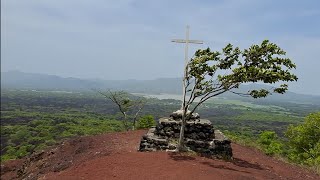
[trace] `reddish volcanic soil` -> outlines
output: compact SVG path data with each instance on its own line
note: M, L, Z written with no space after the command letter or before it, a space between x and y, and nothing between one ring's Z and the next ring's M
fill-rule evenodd
M109 133L101 135L75 138L67 141L53 148L21 160L9 161L1 166L1 179L65 179L69 180L78 179L94 180L103 179L109 180L116 179L131 180L129 179L168 180L190 180L200 179L203 180L221 179L226 180L231 179L242 180L259 179L263 180L270 179L320 179L320 176L299 167L288 164L267 156L256 150L235 144L232 145L234 156L234 160L228 162L216 159L210 159L193 155L179 154L164 152L137 152L138 145L141 137L146 131L130 131L132 132Z

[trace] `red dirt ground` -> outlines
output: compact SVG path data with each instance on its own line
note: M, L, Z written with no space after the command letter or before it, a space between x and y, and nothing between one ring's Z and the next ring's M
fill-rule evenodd
M193 180L197 179L206 180L218 179L229 180L243 180L258 179L262 180L271 179L320 179L319 176L300 167L288 164L267 156L256 150L235 144L232 145L234 156L234 160L228 162L216 159L210 159L193 155L189 155L163 152L137 152L138 145L141 137L147 131L132 131L128 132L109 133L101 135L75 138L67 141L53 148L40 153L35 154L28 158L6 162L5 164L1 165L1 179L59 179L74 180L78 179L95 180L103 179L108 180L119 179L128 180L132 179L165 180ZM16 174L20 174L19 178Z

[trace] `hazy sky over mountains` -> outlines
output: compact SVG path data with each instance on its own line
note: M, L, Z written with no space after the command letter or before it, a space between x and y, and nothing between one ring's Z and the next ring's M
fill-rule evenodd
M319 55L320 47L320 1L316 0L295 1L289 0L280 1L276 0L263 1L251 0L206 0L202 1L174 0L95 0L90 1L78 0L23 0L2 0L1 5L1 71L17 70L58 75L68 77L115 79L152 79L162 77L177 77L182 76L184 53L184 45L169 42L173 38L184 38L186 24L191 26L190 38L206 41L204 45L191 45L190 50L190 57L196 49L209 47L215 50L219 50L229 42L243 49L254 43L259 43L264 39L268 39L282 47L297 65L296 73L300 80L291 86L290 91L320 95L319 71L320 63Z

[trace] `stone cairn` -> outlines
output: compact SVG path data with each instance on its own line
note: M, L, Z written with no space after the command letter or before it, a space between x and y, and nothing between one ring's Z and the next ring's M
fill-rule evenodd
M199 113L193 113L187 121L185 129L185 144L188 149L199 153L204 156L221 158L228 159L232 158L231 141L223 135L221 131L214 129L210 121L205 119L200 119ZM182 118L182 109L172 113L169 118L160 118L157 126L151 128L142 138L140 144L139 151L146 151L169 150L174 150L176 149L179 137Z

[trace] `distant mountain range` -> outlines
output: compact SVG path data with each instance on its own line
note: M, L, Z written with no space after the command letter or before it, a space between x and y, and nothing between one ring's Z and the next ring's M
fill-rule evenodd
M30 89L47 90L54 90L77 91L85 91L93 89L104 89L119 90L123 90L131 92L148 93L158 94L161 93L165 93L180 94L182 90L181 89L181 78L163 78L152 80L108 80L92 79L66 78L61 77L54 75L41 74L33 73L28 73L17 71L10 71L8 72L1 72L1 87L4 88Z
M157 94L181 94L182 89L181 82L181 78L161 78L153 80L109 80L89 79L69 78L65 78L53 75L19 72L21 71L10 71L8 72L1 72L1 88L27 89L44 90L78 91L89 91L93 89L100 89L123 90L134 93ZM299 94L291 92L288 92L283 95L276 94L268 97L267 100L287 102L303 103L320 104L320 96ZM257 88L263 88L270 89L271 86L255 84L248 85L241 85L238 92L247 92L250 90ZM231 99L242 99L244 98L232 93L224 93L220 97Z

